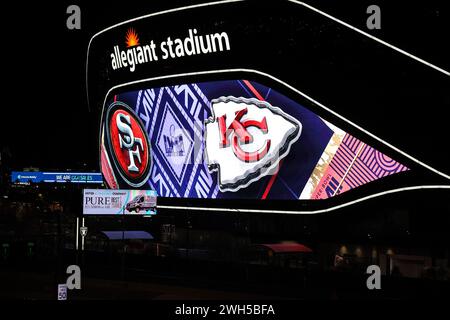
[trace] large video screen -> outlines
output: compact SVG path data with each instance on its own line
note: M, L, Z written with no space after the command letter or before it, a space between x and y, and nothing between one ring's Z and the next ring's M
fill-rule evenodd
M317 115L301 104L262 84L245 80L227 80L186 84L121 92L108 98L102 113L100 136L101 171L109 188L143 188L156 190L159 196L183 198L269 199L295 199L310 200L330 198L389 175L408 171L407 167L370 146Z

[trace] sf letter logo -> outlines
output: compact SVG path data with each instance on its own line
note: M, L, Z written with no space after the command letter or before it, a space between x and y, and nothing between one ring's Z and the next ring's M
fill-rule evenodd
M122 102L115 102L108 107L104 121L104 130L106 138L104 142L105 158L102 162L102 172L107 172L111 179L117 182L117 187L139 187L147 182L150 172L151 161L149 141L145 128L132 109Z
M302 126L298 120L285 113L279 108L273 106L266 102L255 99L228 97L222 97L211 101L212 107L212 116L205 122L205 150L208 166L210 172L217 171L219 184L219 188L222 192L229 191L236 191L249 185L264 176L272 174L277 167L280 160L288 155L291 146L300 136Z
M131 120L130 116L123 113L119 113L116 118L116 124L119 131L119 144L120 148L128 150L129 154L129 160L130 164L128 167L128 172L139 172L138 168L135 164L135 157L140 165L141 159L140 152L143 151L143 144L142 139L134 136L131 126ZM133 150L134 145L137 147Z

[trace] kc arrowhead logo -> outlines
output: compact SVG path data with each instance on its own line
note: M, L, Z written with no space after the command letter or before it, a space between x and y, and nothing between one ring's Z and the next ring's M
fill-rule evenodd
M228 97L222 97L211 101L212 109L212 115L206 122L206 130L205 137L207 162L210 172L218 171L219 188L222 192L227 191L236 191L247 186L272 172L278 165L280 160L288 155L291 145L300 137L302 126L300 122L280 109L266 102L255 99Z

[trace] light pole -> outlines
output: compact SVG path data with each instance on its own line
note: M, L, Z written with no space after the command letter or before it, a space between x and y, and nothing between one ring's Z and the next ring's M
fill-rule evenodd
M122 210L122 250L121 273L121 277L122 281L124 280L124 276L125 260L125 239L124 234L125 230L125 220L124 222L125 216L125 205Z

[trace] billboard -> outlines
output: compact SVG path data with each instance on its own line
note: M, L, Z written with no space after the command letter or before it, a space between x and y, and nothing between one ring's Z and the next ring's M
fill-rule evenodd
M11 174L11 182L14 183L64 183L68 182L75 183L84 183L103 184L103 178L101 173L74 172L24 172L12 171Z
M83 189L83 215L155 215L157 211L157 193L153 190L118 190L96 189Z
M316 200L330 198L387 176L404 172L409 168L379 151L313 112L299 102L293 100L274 89L257 82L238 79L183 84L160 87L143 86L116 93L106 98L101 118L100 137L100 166L108 187L113 189L130 188L151 188L164 197L191 198L251 199L289 199Z

